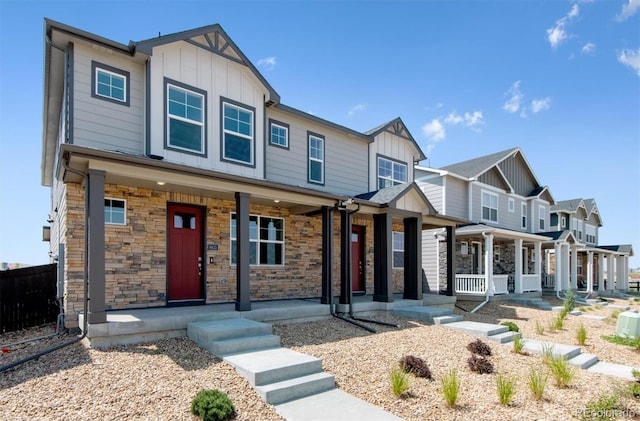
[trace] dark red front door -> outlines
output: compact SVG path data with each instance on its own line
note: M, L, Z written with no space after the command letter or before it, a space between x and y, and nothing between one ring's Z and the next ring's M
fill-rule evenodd
M364 270L365 266L364 261L364 234L365 230L363 226L353 225L351 238L352 246L352 271L351 275L352 279L352 292L357 293L365 293L364 280Z
M203 278L202 273L204 269L203 254L203 213L201 208L184 205L169 204L168 210L168 301L203 300Z

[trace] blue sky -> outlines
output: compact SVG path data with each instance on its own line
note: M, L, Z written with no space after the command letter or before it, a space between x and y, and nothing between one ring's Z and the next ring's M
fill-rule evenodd
M48 263L47 245L40 240L49 210L50 191L40 185L43 65L43 21L46 17L124 44L219 22L280 95L284 103L362 132L400 116L430 159L425 164L438 167L520 145L541 183L549 186L556 200L595 197L604 225L600 230L600 244L632 243L636 253L630 266L640 268L640 0L572 1L567 0L343 1L224 2L220 1L56 1L0 0L0 161L0 262Z

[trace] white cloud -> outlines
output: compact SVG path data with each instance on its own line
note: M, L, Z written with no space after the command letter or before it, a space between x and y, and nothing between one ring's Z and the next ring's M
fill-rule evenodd
M450 112L444 120L445 123L451 125L456 125L461 123L464 121L463 117L458 114L454 112Z
M589 42L583 46L581 50L582 54L591 54L595 51L596 45L593 43Z
M531 110L534 114L544 110L548 110L549 109L551 105L551 101L552 101L550 97L546 97L546 98L532 100L531 105Z
M579 6L576 4L575 3L567 16L570 20L571 19L579 15Z
M637 13L640 9L640 0L629 0L628 4L623 5L621 13L617 15L617 21L623 21Z
M446 135L445 127L442 124L439 119L434 119L429 123L423 125L422 130L423 135L430 141L435 143L444 139Z
M558 45L568 38L568 35L565 29L566 26L569 22L571 20L579 15L579 6L576 4L574 4L571 9L566 16L556 21L555 26L547 29L547 38L550 44L553 49L557 48Z
M618 54L618 60L619 62L628 66L635 70L639 77L640 75L640 48L636 49L638 50L626 49Z
M270 70L274 69L277 63L276 58L275 56L272 56L260 59L259 59L257 63L259 67L261 67L265 69L266 70Z
M506 111L510 113L515 113L519 110L521 106L521 102L524 96L520 91L520 87L521 81L519 80L513 83L513 84L505 94L509 96L509 99L504 103L503 108Z
M366 104L360 103L351 107L348 112L348 116L350 117L354 115L359 112L364 111L366 108Z
M472 128L476 128L479 124L480 125L484 124L484 119L483 115L481 111L474 111L471 115L471 113L466 112L464 116L465 126Z

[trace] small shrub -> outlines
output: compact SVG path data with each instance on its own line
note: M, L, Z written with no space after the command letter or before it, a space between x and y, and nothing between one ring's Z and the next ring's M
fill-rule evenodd
M392 368L390 375L391 386L393 394L398 397L404 394L409 389L411 382L411 374L405 371L400 366L396 366Z
M457 373L455 369L451 369L441 380L443 394L446 402L449 407L454 407L457 401L459 393L460 385L457 377Z
M636 382L630 382L628 386L628 394L635 399L639 399L640 397L640 383Z
M516 323L515 323L511 321L504 321L500 323L500 325L507 326L511 332L519 332L519 328Z
M522 354L526 340L521 336L516 334L513 338L513 348L514 352L518 354Z
M544 327L537 319L536 322L535 326L537 334L542 335L544 335L545 328Z
M562 308L559 313L558 315L558 319L559 318L563 321L565 320L568 314L568 313L565 308Z
M563 310L565 310L567 314L574 310L575 308L575 295L573 291L572 290L568 290L565 296L565 298L563 304Z
M609 420L615 418L614 413L625 409L621 403L618 397L613 394L605 393L598 398L589 402L581 412L582 416L581 420Z
M515 393L515 380L512 378L499 375L496 380L497 390L499 401L501 405L507 405L511 402L513 397Z
M426 362L422 359L416 356L409 355L401 358L399 364L402 369L406 372L410 373L417 377L433 380L431 372Z
M479 357L474 354L468 359L468 365L471 371L480 374L490 374L494 372L494 368L492 363L485 357L481 356Z
M564 388L568 387L574 378L576 373L576 369L574 367L570 366L567 359L562 357L552 357L547 364L549 368L551 374L555 381L556 385L560 388Z
M191 402L191 413L199 417L205 421L223 421L228 420L233 417L235 411L231 401L225 393L218 390L200 390Z
M564 328L564 320L566 316L563 317L562 312L560 313L553 322L554 324L554 331L561 330Z
M576 333L576 339L578 344L582 346L585 345L587 338L587 331L583 324L581 324L577 330Z
M476 340L472 342L467 345L467 350L468 350L474 354L480 355L483 356L491 356L492 352L490 346L479 339L476 339Z
M536 400L540 400L543 398L548 378L548 374L546 373L544 374L537 370L531 367L529 372L528 381L528 386L533 396Z
M556 319L553 319L549 321L547 328L550 333L554 333L558 330L556 326Z
M614 311L610 314L610 318L616 320L618 320L617 319L619 315L622 311L623 310L619 309Z
M633 370L632 368L632 375L637 382L640 382L640 370L638 370L634 368Z
M548 343L544 343L541 348L542 354L542 360L544 364L548 365L548 364L554 357L553 350L554 352L554 347L553 345Z
M619 345L623 345L633 347L640 350L640 337L636 338L630 338L624 337L617 335L602 335L601 338L605 340Z

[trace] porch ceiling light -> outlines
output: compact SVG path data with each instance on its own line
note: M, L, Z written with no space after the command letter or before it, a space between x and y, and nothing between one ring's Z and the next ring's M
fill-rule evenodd
M274 199L274 203L280 203L280 200L278 199Z
M161 181L157 181L157 184L160 186L164 186L166 183L167 182Z

